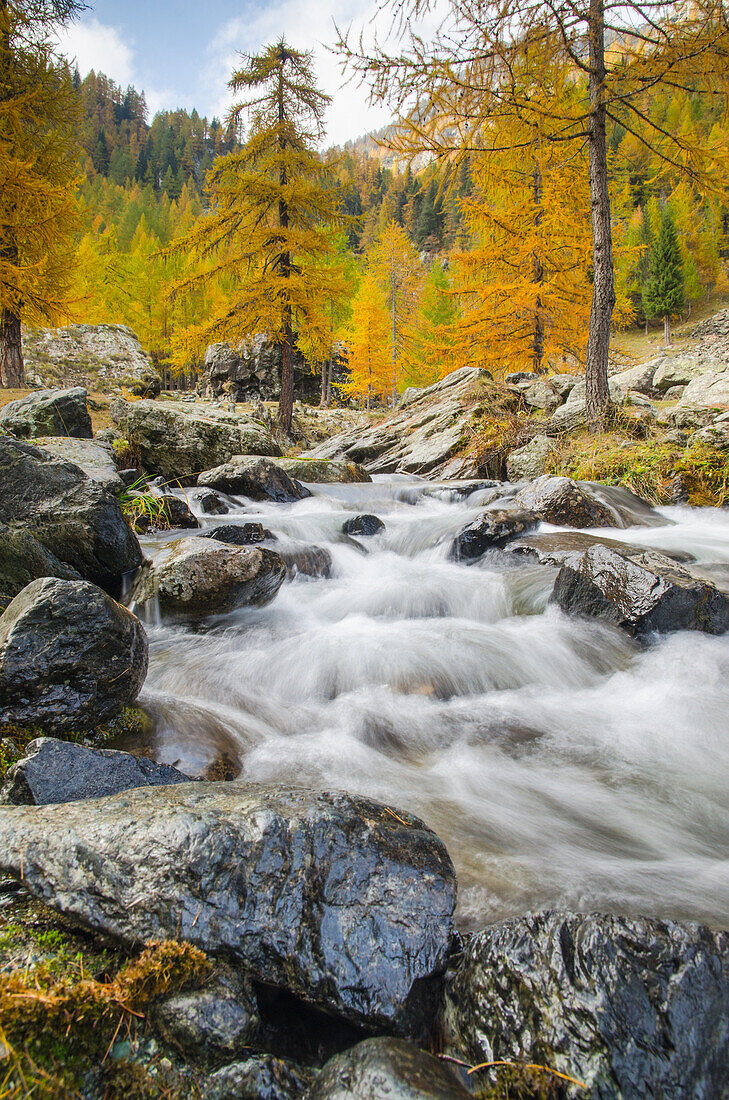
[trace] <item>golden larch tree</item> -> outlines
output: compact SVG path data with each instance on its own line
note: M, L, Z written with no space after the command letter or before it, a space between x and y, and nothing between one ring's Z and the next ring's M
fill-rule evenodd
M422 290L424 274L418 255L406 231L392 220L382 232L367 257L367 269L374 277L386 300L390 315L390 352L391 356L390 379L390 391L394 402L408 367L415 355L415 333L414 324Z
M341 390L348 396L363 398L368 410L374 397L386 398L391 391L392 379L391 319L376 277L372 273L365 275L352 302L352 320L345 339L348 349L348 377Z

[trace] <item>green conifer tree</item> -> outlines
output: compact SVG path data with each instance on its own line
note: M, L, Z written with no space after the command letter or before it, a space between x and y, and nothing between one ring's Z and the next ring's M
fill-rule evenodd
M648 277L643 289L643 306L647 318L662 317L664 325L664 346L669 346L671 342L670 318L682 312L685 303L684 274L679 243L670 207L666 206L663 212L660 232L651 250Z

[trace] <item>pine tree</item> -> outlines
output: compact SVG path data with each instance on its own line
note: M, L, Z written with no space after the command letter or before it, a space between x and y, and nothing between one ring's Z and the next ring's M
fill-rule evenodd
M391 324L379 284L374 275L370 273L364 277L352 302L352 320L346 339L348 347L348 378L342 390L348 396L364 398L366 407L369 411L373 397L387 398L391 387Z
M258 55L249 56L229 81L233 92L249 92L248 98L235 107L230 119L233 123L247 114L251 123L250 136L243 146L215 163L207 179L212 206L188 237L178 244L208 263L179 286L179 292L227 272L240 282L235 301L196 332L195 340L223 339L239 340L263 330L281 347L282 359L279 421L286 432L290 431L293 403L293 352L297 329L305 329L326 339L326 304L337 291L337 276L325 265L332 246L326 229L340 220L338 195L314 146L323 134L322 116L330 99L315 87L311 53L291 49L283 38Z
M662 317L664 326L664 343L667 348L671 342L670 319L682 311L685 305L684 274L679 244L674 221L669 207L665 206L663 213L660 232L651 251L649 273L643 292L643 301L646 318Z
M21 331L21 319L30 323L57 322L62 315L70 292L73 235L76 225L77 206L74 198L77 150L74 128L77 101L69 71L55 57L50 37L54 22L67 20L79 6L70 0L0 0L0 386L15 387L24 385Z

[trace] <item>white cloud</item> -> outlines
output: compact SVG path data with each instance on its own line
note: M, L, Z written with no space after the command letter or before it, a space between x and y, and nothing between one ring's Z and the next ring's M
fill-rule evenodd
M279 38L283 31L290 43L298 49L313 49L318 83L333 99L326 116L327 143L339 144L385 125L391 120L392 113L386 106L369 104L367 89L343 78L339 58L326 48L335 38L334 21L343 31L352 25L358 35L361 27L372 29L371 21L380 7L376 0L334 0L331 6L303 4L298 0L280 0L229 21L218 30L207 51L208 59L202 77L214 113L223 116L232 103L226 84L229 74L239 62L238 54L257 51L266 44ZM379 32L389 27L389 15L377 19Z
M96 18L92 17L83 21L72 22L58 32L59 49L71 62L76 64L83 78L91 70L103 73L121 85L125 86L134 81L134 58L132 46L124 41L118 28L100 23Z

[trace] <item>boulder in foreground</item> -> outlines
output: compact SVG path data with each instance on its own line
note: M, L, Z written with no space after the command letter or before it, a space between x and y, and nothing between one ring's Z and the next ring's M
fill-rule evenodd
M0 793L0 801L4 804L27 805L45 805L104 797L138 787L166 785L190 781L188 777L173 767L117 750L91 748L83 745L48 737L37 739L29 744L25 756L9 769L6 781Z
M621 549L598 544L565 563L557 576L551 598L566 613L607 620L636 637L643 637L654 631L697 630L712 634L721 634L729 629L729 597L710 583L696 577L669 558L656 551L627 546Z
M463 955L447 985L443 1027L446 1052L473 1064L499 1060L543 1063L588 1085L588 1092L575 1085L566 1089L569 1097L588 1096L601 1100L643 1100L647 1096L668 1100L714 1100L725 1095L729 1071L729 937L697 924L556 912L546 912L500 923L467 939ZM478 1078L485 1088L491 1078L482 1072Z
M431 1023L448 955L456 893L455 871L442 841L417 818L356 796L285 786L189 783L127 792L102 800L41 807L0 808L0 869L17 877L48 904L93 929L133 944L164 938L184 939L213 954L224 953L237 960L254 980L285 988L309 1002L363 1025L417 1034Z
M79 386L74 388L41 390L9 403L0 410L0 428L17 438L30 439L37 436L48 437L69 437L91 439L93 435L91 418L87 406L87 391Z
M226 613L244 606L266 604L274 598L286 575L286 567L279 555L267 548L226 545L211 538L188 537L174 540L166 544L152 563L145 565L138 575L129 598L130 606L142 608L156 598L162 614L171 618L198 617Z
M148 648L145 630L135 616L94 585L87 582L46 578L32 581L9 605L0 618L0 723L52 730L86 729L110 719L136 700L147 673Z
M439 1059L402 1039L379 1037L365 1040L333 1058L324 1066L307 1095L307 1100L380 1100L386 1097L390 1100L465 1100L472 1095L460 1083L445 1061Z
M538 478L519 492L515 499L515 505L534 511L541 520L555 525L581 528L586 527L612 527L617 525L615 514L585 487L567 477L554 477L545 475Z
M369 483L372 479L362 466L354 462L333 459L329 460L325 459L297 458L280 458L277 463L289 476L303 482L327 484L340 483Z

